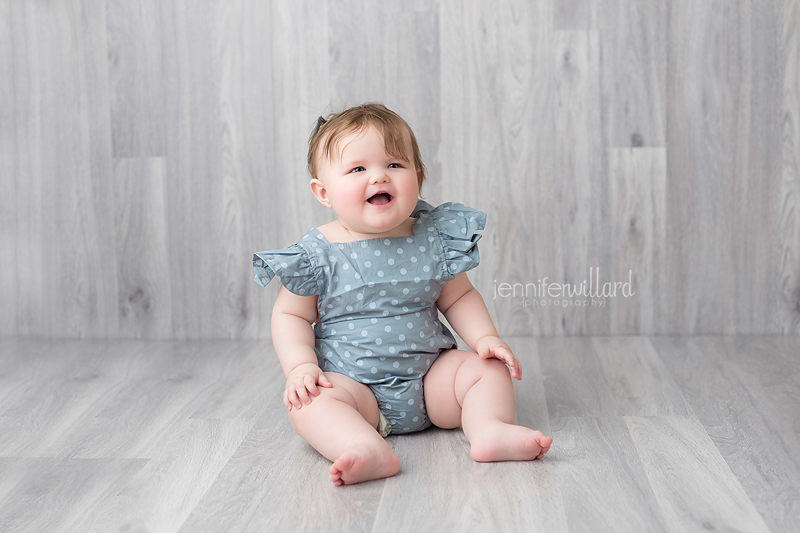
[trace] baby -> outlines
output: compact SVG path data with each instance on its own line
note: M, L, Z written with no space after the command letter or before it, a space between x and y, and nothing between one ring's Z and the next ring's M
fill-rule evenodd
M480 462L539 459L548 451L553 439L540 432L514 424L515 406L512 378L522 379L521 364L497 333L480 293L472 286L465 272L478 265L477 230L484 229L486 214L457 203L446 203L435 208L419 198L425 171L414 134L403 119L380 104L364 104L319 120L309 142L308 162L311 190L320 203L335 212L337 220L309 230L298 242L284 249L257 253L252 260L257 282L264 287L276 275L281 284L272 315L273 344L287 379L283 398L292 427L304 440L332 462L330 480L337 486L396 475L400 462L385 439L386 435L417 432L433 425L443 428L463 427L473 460ZM472 351L460 350L450 330L437 319L439 310Z

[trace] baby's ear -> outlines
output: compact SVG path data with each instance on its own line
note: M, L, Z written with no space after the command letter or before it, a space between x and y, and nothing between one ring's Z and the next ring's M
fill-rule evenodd
M310 187L312 192L319 202L324 206L331 209L331 204L324 185L319 179L315 178L310 181Z

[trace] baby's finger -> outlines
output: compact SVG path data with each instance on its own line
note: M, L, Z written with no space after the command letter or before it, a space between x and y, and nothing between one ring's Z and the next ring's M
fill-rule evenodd
M329 388L334 386L324 374L320 374L319 379L319 385L323 387L327 387Z
M479 347L478 352L479 357L483 359L487 359L487 358L491 357L491 353L490 349L488 345L484 345L481 347Z
M320 393L317 387L315 379L310 375L306 375L304 378L304 383L305 387L312 396L318 396Z
M287 390L288 394L288 398L290 402L295 408L299 409L302 407L302 403L298 397L296 389L294 385L289 385Z
M308 391L305 386L305 384L300 384L296 390L301 402L305 405L308 405L311 401Z
M285 390L284 393L283 398L283 402L289 411L291 411L292 406L288 399L288 391Z

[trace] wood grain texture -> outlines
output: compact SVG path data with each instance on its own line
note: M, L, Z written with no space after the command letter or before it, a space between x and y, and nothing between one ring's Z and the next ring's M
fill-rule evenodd
M664 520L671 531L726 530L730 531L769 532L767 526L699 423L688 418L674 417L644 418L626 416L625 421L664 516Z
M662 513L657 504L655 495L646 476L644 467L637 457L634 444L622 417L568 417L560 420L553 428L554 447L551 452L550 462L555 463L557 483L561 488L569 531L591 532L596 531L667 531Z
M78 531L243 532L324 529L332 531L483 530L512 531L645 531L728 530L791 532L797 528L800 494L797 434L800 391L797 338L786 336L752 337L510 338L509 342L522 361L524 380L515 383L518 423L541 429L555 438L551 450L542 461L476 464L469 457L469 445L461 430L437 430L387 438L402 463L397 477L338 488L328 481L329 463L294 433L280 398L286 381L269 341L66 341L0 338L0 529L14 531Z
M113 171L116 205L115 222L117 269L116 273L119 293L119 334L123 337L154 338L167 339L172 336L172 309L170 275L167 259L168 255L166 191L166 166L164 158L115 158Z
M639 0L499 1L406 0L389 3L330 0L277 1L81 0L70 3L1 0L0 5L0 188L0 334L64 338L267 339L276 283L265 292L252 282L251 253L286 246L333 216L310 195L306 167L307 140L317 117L368 100L380 100L403 115L415 131L430 174L422 195L433 204L458 200L488 213L481 243L482 267L470 273L503 335L799 334L800 325L800 165L799 0L739 0L644 2ZM631 298L611 298L606 308L526 304L537 282L581 284L591 268L600 268L602 281L618 282L631 271L640 290ZM493 298L497 283L517 284L519 296ZM121 168L148 177L119 189ZM139 172L155 161L162 161L157 174Z
M792 435L797 411L796 361L797 343L782 346L773 340L756 338L727 341L713 337L680 338L659 337L651 339L661 359L677 383L700 423L772 531L792 531L800 519L800 466L797 459L797 437ZM762 383L770 383L769 392L764 392ZM747 385L741 381L743 377L749 381ZM779 402L789 400L787 406Z

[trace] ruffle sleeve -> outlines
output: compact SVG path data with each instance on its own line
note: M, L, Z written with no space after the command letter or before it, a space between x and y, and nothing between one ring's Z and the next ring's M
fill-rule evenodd
M479 253L477 243L481 236L475 232L485 228L486 215L484 212L471 208L459 203L449 202L441 205L432 210L429 214L440 237L447 269L452 276L477 267L479 263Z
M292 293L303 296L317 295L321 293L322 285L318 269L307 250L299 244L295 243L287 248L255 253L253 257L253 268L256 274L254 280L260 285L266 287L273 277L277 276L281 284Z

